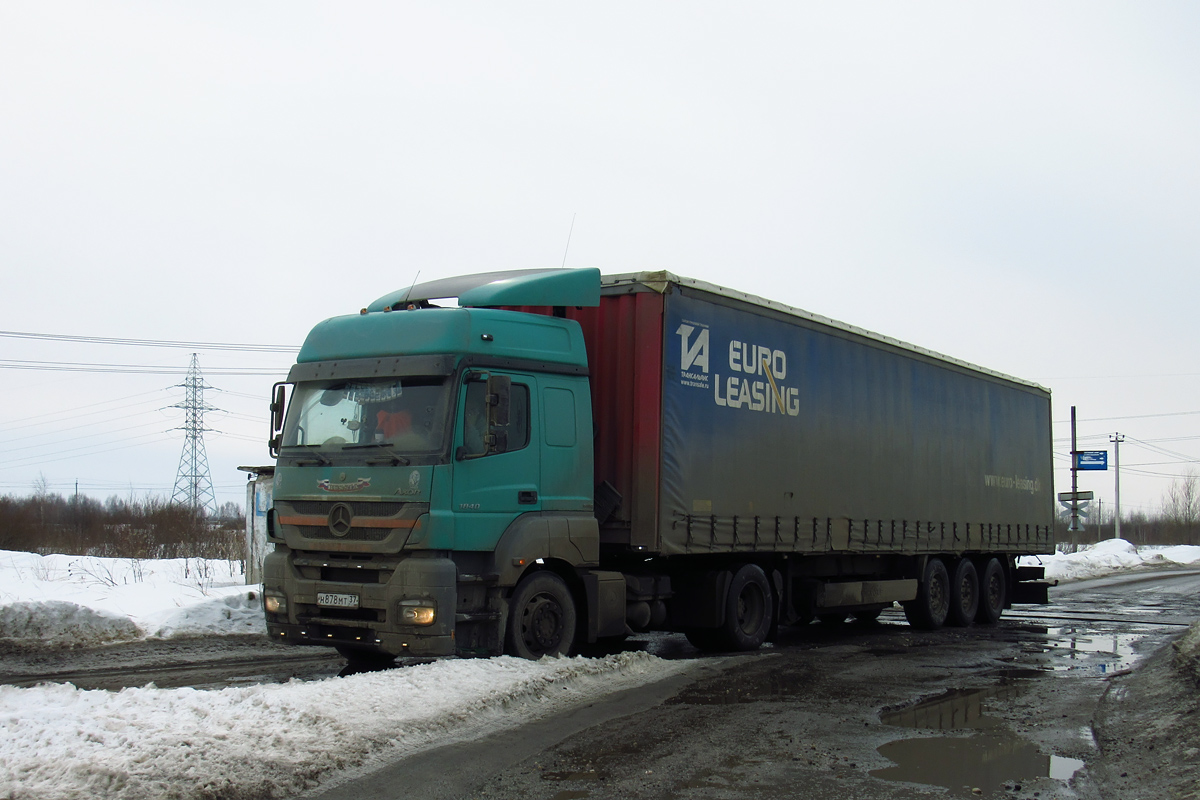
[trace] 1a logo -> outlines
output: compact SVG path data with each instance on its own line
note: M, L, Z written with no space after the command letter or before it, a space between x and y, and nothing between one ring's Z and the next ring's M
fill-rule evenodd
M676 332L681 338L681 369L685 371L696 368L707 374L709 370L709 328L702 328L692 341L691 336L696 329L694 325L681 324Z

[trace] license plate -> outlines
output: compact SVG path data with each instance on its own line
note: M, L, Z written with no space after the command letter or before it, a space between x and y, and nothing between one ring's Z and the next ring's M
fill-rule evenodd
M359 599L357 595L350 594L330 593L317 593L317 604L320 606L340 608L358 608L359 604Z

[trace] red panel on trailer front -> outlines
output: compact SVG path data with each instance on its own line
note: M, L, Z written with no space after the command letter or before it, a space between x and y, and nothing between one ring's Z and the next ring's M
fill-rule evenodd
M641 547L653 553L658 550L658 512L660 477L664 297L660 293L646 291L602 296L600 307L566 308L566 316L581 323L588 355L595 434L595 483L608 482L622 495L621 504L601 528L601 542ZM553 310L545 307L518 307L510 310L548 314Z

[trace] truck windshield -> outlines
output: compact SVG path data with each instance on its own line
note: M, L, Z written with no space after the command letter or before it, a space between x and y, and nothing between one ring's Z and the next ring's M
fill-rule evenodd
M283 433L282 447L305 447L336 452L347 446L377 444L388 445L398 453L429 453L443 450L447 423L449 386L443 377L382 378L349 381L298 383L290 401Z

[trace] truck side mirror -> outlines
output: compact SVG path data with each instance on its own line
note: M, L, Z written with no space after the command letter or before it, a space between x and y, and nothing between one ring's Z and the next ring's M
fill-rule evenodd
M272 400L270 404L271 426L268 444L272 457L278 456L282 440L282 432L284 421L286 393L286 382L279 382L273 385L272 394Z
M488 427L503 427L509 425L511 390L511 378L506 375L490 375L487 381Z

